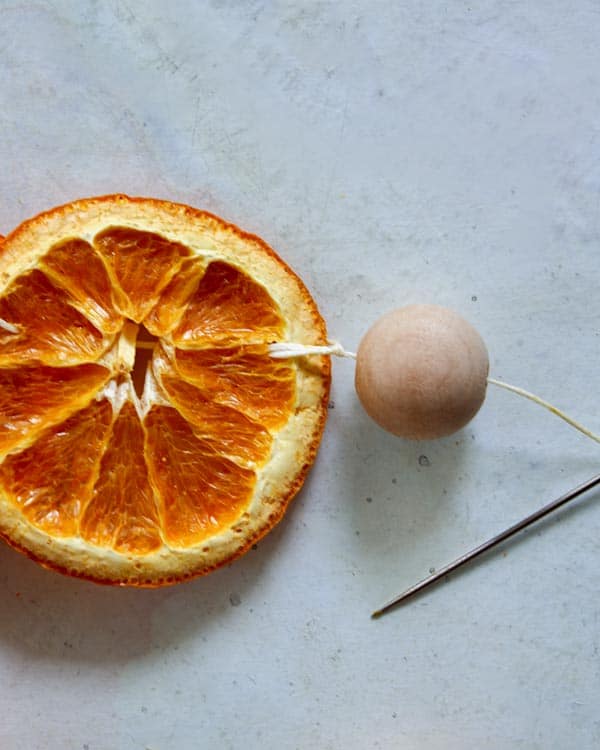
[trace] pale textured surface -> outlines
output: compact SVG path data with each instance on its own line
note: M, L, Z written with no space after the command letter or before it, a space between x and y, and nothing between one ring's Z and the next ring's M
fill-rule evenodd
M556 0L432 3L73 2L0 3L1 233L37 211L75 197L112 191L157 195L207 208L266 238L303 277L319 302L333 334L351 350L377 315L401 303L431 301L453 307L478 327L491 351L491 374L533 390L597 429L600 241L600 14L594 0L582 0L568 9ZM598 470L598 448L534 405L495 389L464 433L437 443L410 445L382 432L363 415L352 392L353 362L335 362L333 407L317 465L284 523L242 561L204 580L164 591L109 590L47 573L10 550L0 548L1 746L11 750L103 750L224 748L461 750L483 746L503 750L590 750L599 746L600 501L585 500L406 608L373 623L369 611L429 571Z

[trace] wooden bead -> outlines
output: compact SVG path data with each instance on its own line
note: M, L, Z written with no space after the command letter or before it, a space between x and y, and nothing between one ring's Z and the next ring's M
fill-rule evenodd
M355 382L356 390L364 409L383 428L396 435L414 440L431 439L449 435L466 425L477 413L485 398L489 365L487 349L478 332L454 311L435 305L411 305L390 312L378 320L364 336L358 348Z

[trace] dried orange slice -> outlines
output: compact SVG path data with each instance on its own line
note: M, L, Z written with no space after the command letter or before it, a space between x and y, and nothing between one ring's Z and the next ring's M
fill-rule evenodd
M0 242L0 534L7 542L49 568L104 583L153 587L204 574L241 555L280 519L314 459L325 422L330 373L328 357L276 361L269 356L268 344L281 341L326 342L325 324L303 283L264 242L209 214L170 202L116 195L77 201L30 219Z

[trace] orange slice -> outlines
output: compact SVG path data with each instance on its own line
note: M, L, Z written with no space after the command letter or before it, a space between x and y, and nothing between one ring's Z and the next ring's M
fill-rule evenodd
M73 202L27 221L0 242L0 535L10 544L51 569L105 583L154 587L202 575L240 556L281 518L315 457L324 426L330 378L328 357L276 361L269 356L268 343L283 341L325 344L325 325L305 286L264 242L207 213L174 203L116 195Z

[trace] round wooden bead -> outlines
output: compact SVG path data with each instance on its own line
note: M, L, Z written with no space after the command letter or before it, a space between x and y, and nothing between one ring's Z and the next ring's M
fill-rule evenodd
M478 332L454 311L435 305L418 304L396 309L379 319L364 336L358 348L355 382L356 390L364 409L383 428L396 435L415 440L438 438L451 434L466 425L477 413L485 398L489 365L487 349Z

